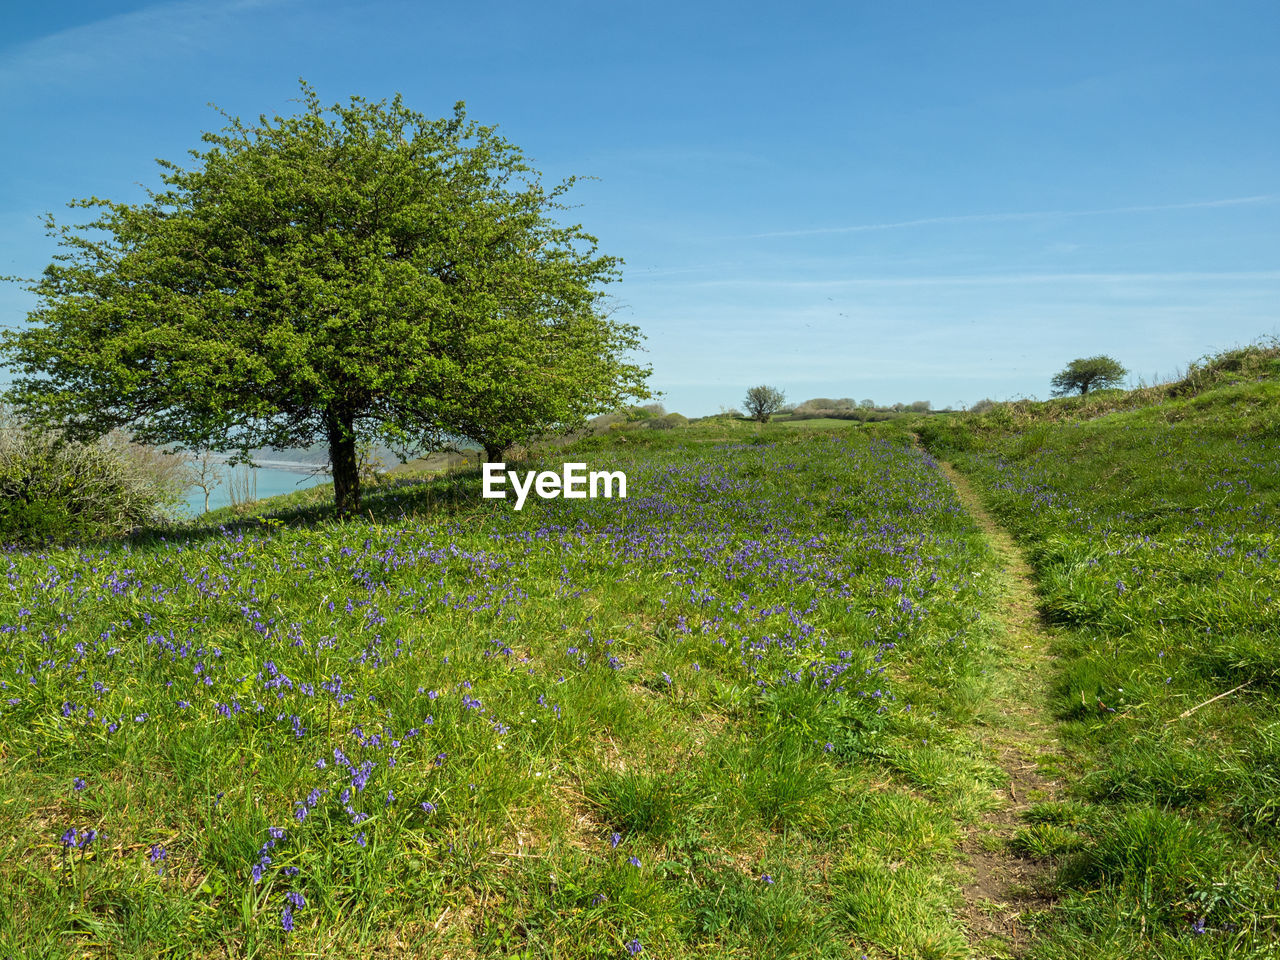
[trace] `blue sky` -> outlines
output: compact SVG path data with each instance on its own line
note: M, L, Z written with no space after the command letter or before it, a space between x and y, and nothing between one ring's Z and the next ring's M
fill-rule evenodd
M154 157L181 161L220 120L208 103L249 118L293 111L301 76L328 102L403 94L409 107L439 117L463 99L473 120L497 125L553 181L572 173L597 177L575 189L576 217L627 265L613 292L625 318L645 331L654 381L669 407L694 416L737 404L748 386L769 382L795 400L823 396L954 405L986 397L1047 396L1049 378L1074 357L1107 352L1148 382L1209 351L1280 333L1280 4L1267 2L821 3L479 3L202 0L161 4L71 2L6 6L0 44L0 274L35 276L55 252L38 219L83 195L133 201L159 179ZM17 285L0 285L0 323L20 324L34 300Z

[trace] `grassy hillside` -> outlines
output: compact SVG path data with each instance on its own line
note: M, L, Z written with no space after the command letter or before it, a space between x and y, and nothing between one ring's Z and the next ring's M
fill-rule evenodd
M337 524L303 506L265 517L88 549L8 554L7 590L0 597L0 785L6 829L0 837L0 954L20 956L344 956L375 947L383 955L588 957L965 956L968 948L955 914L958 826L982 809L998 776L965 732L983 700L983 670L991 659L989 552L934 463L916 449L851 433L724 444L697 430L648 448L587 449L583 457L628 472L627 500L533 501L517 514L507 502L478 500L476 476L443 478L373 494L369 522Z
M978 486L988 507L1017 535L1036 568L1044 615L1060 628L1054 707L1078 773L1069 802L1043 807L1024 835L1028 849L1055 862L1063 900L1034 953L1040 957L1190 957L1271 956L1279 941L1280 875L1280 573L1276 563L1280 525L1280 382L1266 376L1275 358L1253 356L1250 377L1232 376L1230 356L1196 390L1186 381L1153 397L1139 392L1002 410L918 425L931 450L954 461Z
M1194 366L1177 385L861 425L818 421L760 426L722 418L680 428L611 430L553 454L628 473L628 499L482 501L476 472L390 480L368 493L366 519L335 523L324 486L116 543L5 555L7 588L0 598L0 883L0 957L297 956L790 957L1266 957L1280 944L1280 570L1280 389L1273 352L1252 347ZM1042 746L1065 791L1024 796L1014 821L1009 755L991 741L1042 710L1038 686L1011 682L1011 666L1043 632L1013 625L1011 580L934 458L951 460L1029 557L1054 643L1047 694L1052 730L1023 741ZM1034 913L1014 918L1030 939L975 934L974 912L1010 907L973 894L969 878L982 855L988 875L1013 855L1050 867ZM1002 809L1012 836L986 829Z

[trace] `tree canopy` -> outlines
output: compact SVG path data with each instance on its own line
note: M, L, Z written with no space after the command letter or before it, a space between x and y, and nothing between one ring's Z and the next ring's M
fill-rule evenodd
M1054 376L1051 381L1054 396L1063 396L1077 391L1081 395L1087 394L1091 388L1101 389L1118 385L1122 383L1128 372L1117 360L1104 355L1075 359L1063 370Z
M301 112L248 125L230 116L221 132L206 133L189 169L161 160L163 186L137 205L90 198L70 205L97 212L96 220L72 227L47 221L61 251L31 288L41 299L26 328L2 335L0 353L18 375L9 396L26 414L80 438L126 426L137 441L249 455L249 450L328 443L339 513L360 509L357 443L378 440L405 450L449 436L474 439L490 454L533 433L579 425L586 416L647 395L647 369L627 360L641 340L637 328L610 319L601 286L619 278L621 260L600 254L594 236L554 219L575 177L546 190L520 150L489 128L467 120L462 102L447 119L431 120L405 107L401 99L324 107L304 83Z
M785 394L781 391L768 385L761 385L749 389L744 400L744 404L748 418L765 424L785 403Z

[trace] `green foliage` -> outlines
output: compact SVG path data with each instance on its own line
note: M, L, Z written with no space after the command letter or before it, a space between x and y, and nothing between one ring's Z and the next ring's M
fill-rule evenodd
M36 544L116 534L163 517L182 492L173 474L164 470L168 465L113 436L90 444L61 441L55 434L30 426L7 412L0 415L0 543Z
M765 385L760 385L749 389L744 400L744 404L748 418L763 423L767 423L772 415L782 407L785 401L785 396L783 392L775 388Z
M922 441L930 450L955 452L971 449L973 429L969 422L953 416L939 416L925 419L913 426Z
M624 419L628 422L637 422L648 421L661 418L667 413L661 403L653 403L640 406L634 406L627 408L624 412Z
M1051 381L1054 396L1061 396L1074 392L1084 395L1092 389L1101 389L1120 385L1128 372L1119 362L1105 355L1074 359L1064 370L1054 376Z
M1280 338L1272 336L1262 338L1251 344L1222 351L1217 354L1203 357L1189 365L1185 375L1166 387L1171 397L1193 396L1213 387L1235 382L1280 378Z
M678 413L672 413L659 417L655 418L649 421L649 426L654 429L667 430L687 426L689 422L688 418Z
M492 452L538 432L578 425L588 415L646 393L647 370L624 359L640 343L637 328L608 319L600 286L618 277L619 260L598 253L591 234L555 221L573 177L548 190L518 149L489 128L468 121L460 102L451 117L431 121L394 100L322 107L313 89L303 85L303 112L247 125L231 117L221 131L207 134L190 170L162 160L164 186L139 205L85 199L70 206L97 211L97 218L77 228L48 224L62 251L31 288L41 300L28 329L5 333L0 351L19 374L11 395L26 413L81 440L127 425L139 441L229 451L328 444L339 513L360 506L358 443L378 440L404 449L448 435L471 438Z

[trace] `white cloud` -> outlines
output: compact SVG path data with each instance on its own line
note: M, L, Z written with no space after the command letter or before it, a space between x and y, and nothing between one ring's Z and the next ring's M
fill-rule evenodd
M847 233L867 232L928 226L970 223L1022 221L1197 209L1274 203L1280 196L1273 194L1215 200L1153 205L1143 205L1070 211L1040 211L974 214L932 217L870 224L814 228L769 232L748 235L745 239L784 238Z

